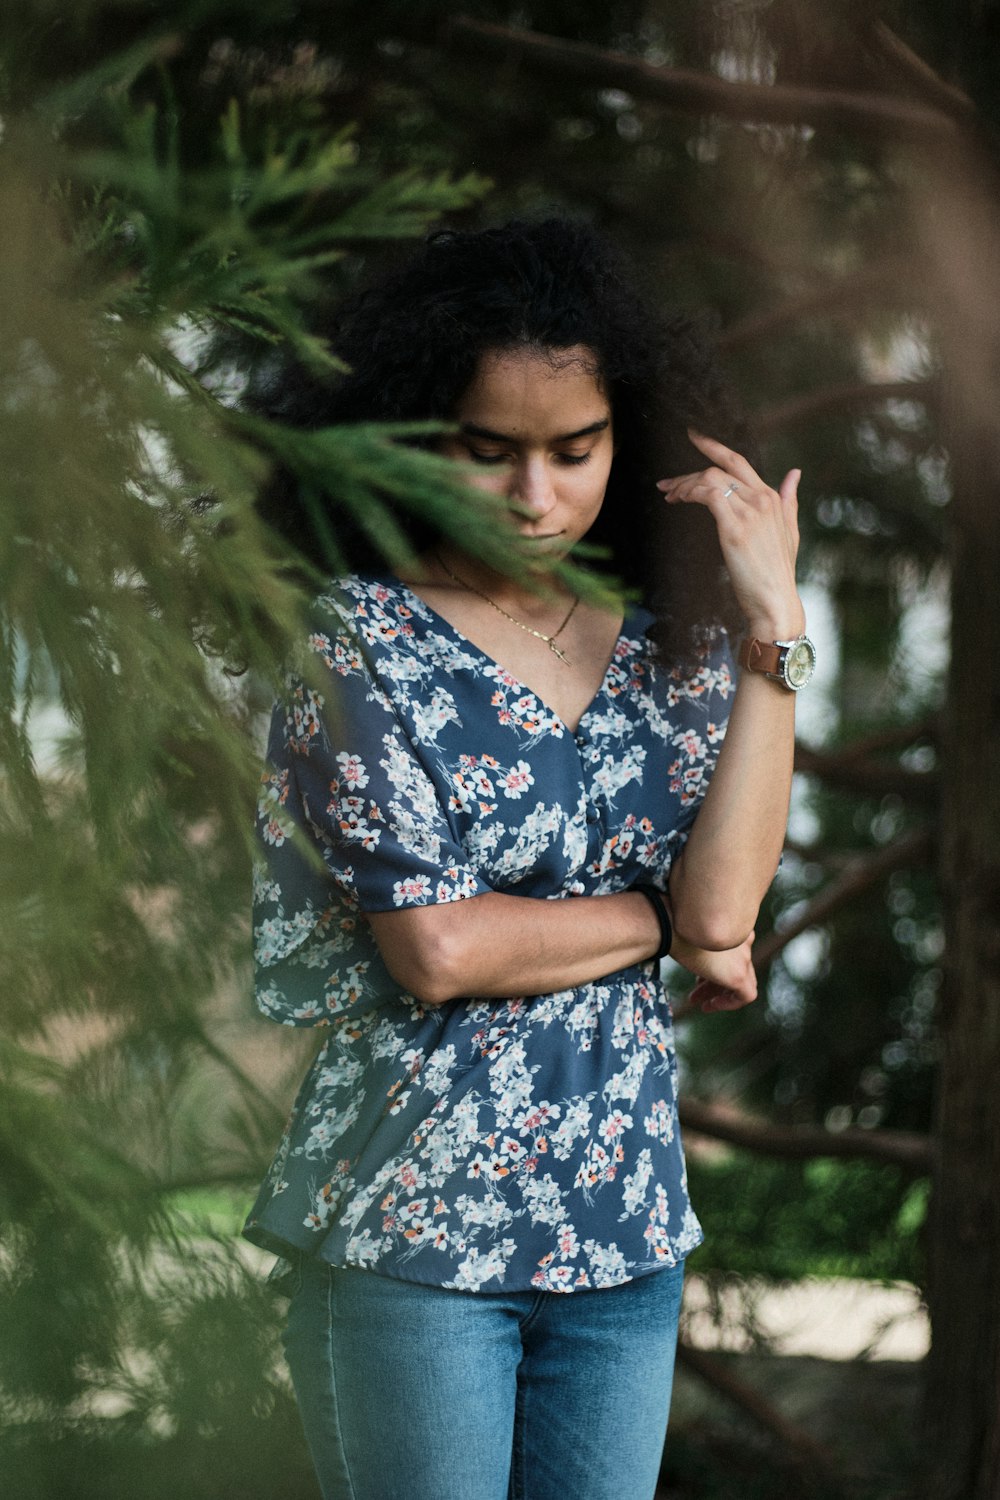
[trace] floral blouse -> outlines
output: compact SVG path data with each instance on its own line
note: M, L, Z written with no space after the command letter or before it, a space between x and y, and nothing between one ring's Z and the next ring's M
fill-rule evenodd
M669 1006L652 960L556 993L485 999L470 995L433 1008L402 992L382 961L364 913L467 899L493 890L549 900L616 892L641 880L663 886L708 786L735 686L724 637L689 678L656 663L644 633L652 617L641 608L628 611L605 678L574 732L541 700L394 577L364 575L338 580L318 601L305 664L274 713L259 813L262 858L255 877L255 947L258 1006L279 1024L324 1027L328 1034L297 1096L285 1134L243 1232L250 1240L285 1256L296 1251L418 1282L471 1291L607 1287L679 1261L699 1243L702 1233L689 1203L676 1109L676 1065Z

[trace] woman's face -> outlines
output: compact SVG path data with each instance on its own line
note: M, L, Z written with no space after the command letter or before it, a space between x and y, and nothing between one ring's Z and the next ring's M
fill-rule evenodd
M474 465L473 483L509 502L512 522L531 548L561 555L590 529L601 508L614 454L610 404L594 373L595 358L583 345L553 351L501 350L485 354L454 415L460 430L441 445L446 455Z

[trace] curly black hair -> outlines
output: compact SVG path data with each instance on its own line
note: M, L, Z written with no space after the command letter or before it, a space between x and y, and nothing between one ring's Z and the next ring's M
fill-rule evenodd
M726 578L714 524L700 506L667 507L654 487L655 480L706 466L686 435L690 425L747 452L749 437L722 377L704 319L654 313L619 254L588 224L565 218L519 220L478 231L438 230L403 266L338 309L333 328L320 329L349 372L325 383L301 370L284 370L263 395L270 415L304 428L354 421L450 420L485 352L527 347L548 353L583 344L594 354L596 377L609 399L617 448L602 510L587 539L609 549L606 571L640 593L658 617L652 633L667 660L688 663L701 641L719 625L739 629L739 613ZM297 502L293 476L277 473L262 499L264 516L309 558L322 555L307 508ZM347 534L345 550L354 567L362 571L377 561L362 537ZM398 518L417 553L436 540L406 516Z

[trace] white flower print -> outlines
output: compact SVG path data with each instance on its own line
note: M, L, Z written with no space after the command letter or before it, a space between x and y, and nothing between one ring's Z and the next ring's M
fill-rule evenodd
M289 726L292 732L296 753L308 755L311 741L321 737L322 717L325 701L322 696L310 689L297 687L293 696Z
M644 1128L647 1134L666 1145L672 1141L674 1133L675 1110L673 1105L663 1098L653 1100L649 1113L644 1119Z
M515 1240L506 1237L500 1244L492 1246L485 1254L473 1247L463 1261L459 1263L454 1279L443 1284L454 1289L468 1291L480 1291L487 1281L503 1282L506 1265L515 1249Z
M346 752L339 752L336 758L341 770L341 781L352 791L367 786L369 782L369 777L365 769L364 764L360 757Z
M584 1249L591 1262L594 1285L598 1288L617 1284L626 1278L626 1269L623 1256L615 1242L604 1246L592 1238L584 1242Z
M503 775L502 785L507 798L514 799L521 797L526 790L534 784L534 778L528 765L524 760L518 760L514 766Z
M633 1123L632 1116L615 1109L599 1124L598 1131L606 1145L615 1140L625 1132L631 1129Z
M429 877L425 875L416 875L406 880L395 882L393 886L393 901L396 906L423 904L427 901L431 883Z
M289 789L289 773L287 767L276 773L262 776L262 789L258 803L258 816L264 842L279 849L294 831L294 822L283 810L287 801Z
M348 1241L347 1252L347 1263L364 1268L373 1266L378 1263L383 1253L385 1241L376 1241L369 1230L365 1229L362 1234L353 1237Z
M411 703L414 725L420 738L428 743L434 743L444 727L458 718L457 709L451 696L441 688L435 688L428 699L414 698Z
M455 1200L454 1206L460 1217L464 1229L468 1232L482 1227L494 1234L507 1227L513 1220L513 1212L502 1197L491 1195L481 1198L475 1198L468 1194L460 1194Z
M533 1222L549 1225L559 1225L567 1216L567 1210L560 1186L549 1173L540 1178L534 1176L526 1180L523 1187L523 1196Z
M602 1089L602 1096L607 1104L614 1099L622 1099L632 1103L638 1098L649 1063L648 1053L638 1050L629 1057L624 1069L609 1078Z
M585 1098L577 1098L566 1105L561 1123L552 1134L551 1139L552 1149L557 1160L569 1160L576 1142L589 1132L592 1115L590 1100L595 1096L591 1094Z
M446 1088L456 1060L456 1049L454 1043L450 1043L434 1051L423 1069L422 1081L425 1088L436 1094L441 1092Z
M620 1222L638 1213L645 1205L647 1191L653 1172L652 1156L648 1147L639 1152L634 1172L625 1175L622 1195L624 1211L620 1218Z
M525 815L514 839L495 857L490 860L487 867L492 881L507 885L537 866L545 850L553 844L564 817L561 809L538 802L530 813Z
M574 1259L579 1253L579 1242L574 1228L570 1224L565 1224L561 1227L558 1237L558 1252L560 1259L564 1261Z
M572 1268L565 1265L551 1265L552 1255L544 1258L542 1268L535 1275L532 1282L533 1286L547 1291L560 1292L569 1292L572 1288L574 1277Z

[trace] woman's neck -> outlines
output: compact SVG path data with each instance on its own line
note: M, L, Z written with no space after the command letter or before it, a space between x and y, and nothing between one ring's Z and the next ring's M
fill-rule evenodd
M443 544L421 559L423 582L437 588L451 589L472 594L497 607L523 618L550 617L573 602L575 595L543 565L531 567L531 582L510 576L451 545Z

